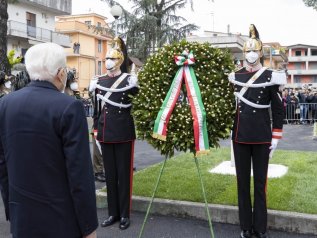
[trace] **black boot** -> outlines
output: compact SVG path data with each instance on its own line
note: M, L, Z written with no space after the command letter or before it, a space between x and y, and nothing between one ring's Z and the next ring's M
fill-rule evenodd
M120 223L119 227L122 231L123 230L127 229L130 225L130 219L128 217L124 218L123 217L120 219Z
M114 224L115 222L119 221L119 217L113 216L109 216L108 218L101 223L101 227L106 227Z

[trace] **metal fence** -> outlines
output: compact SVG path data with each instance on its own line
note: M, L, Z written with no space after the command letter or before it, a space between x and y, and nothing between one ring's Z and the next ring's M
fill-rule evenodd
M285 122L289 124L309 124L314 123L317 119L317 103L290 103L285 106L286 115Z

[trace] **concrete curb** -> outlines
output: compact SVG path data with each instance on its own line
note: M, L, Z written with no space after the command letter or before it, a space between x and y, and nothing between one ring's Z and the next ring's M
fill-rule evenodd
M269 229L281 230L283 231L296 233L317 235L317 215L281 211L269 210L268 213L268 225ZM150 211L151 214L167 215L171 216L192 218L204 220L207 220L205 205L204 203L199 203L155 198ZM233 224L239 224L238 209L236 206L210 204L208 205L212 221L215 222ZM139 212L146 212L151 199L146 197L132 196L132 210ZM105 208L107 205L106 193L98 190L96 191L97 199L97 208Z

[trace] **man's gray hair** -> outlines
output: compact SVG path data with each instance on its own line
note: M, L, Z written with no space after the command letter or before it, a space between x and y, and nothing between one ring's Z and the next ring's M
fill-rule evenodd
M63 47L57 44L53 43L42 43L33 46L28 49L25 55L25 64L31 80L37 80L48 81L52 82L57 73L60 68L66 67L66 54Z

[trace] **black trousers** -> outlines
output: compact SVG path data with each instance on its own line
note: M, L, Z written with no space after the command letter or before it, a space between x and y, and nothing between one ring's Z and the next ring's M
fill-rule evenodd
M108 208L109 216L126 217L130 216L131 201L132 193L133 169L134 143L134 139L133 141L118 143L101 143L104 166L105 170L107 190L107 196Z
M267 226L267 215L266 192L267 175L269 159L270 144L244 144L233 142L233 146L237 176L238 198L239 213L240 225L242 230L249 230L253 229L258 232L266 232ZM253 212L252 209L250 189L251 167L251 162L252 160L254 185L254 199Z

